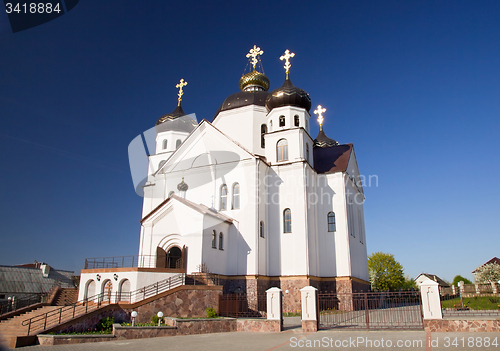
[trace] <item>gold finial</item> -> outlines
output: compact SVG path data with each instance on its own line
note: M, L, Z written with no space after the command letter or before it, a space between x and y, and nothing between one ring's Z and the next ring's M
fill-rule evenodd
M289 59L295 56L295 53L290 53L288 49L287 48L284 55L280 57L280 60L285 60L285 62L286 62L284 67L286 71L286 76L288 80L289 70L291 66Z
M183 80L185 79L180 79L180 83L176 85L176 88L179 88L178 99L178 105L180 105L180 103L182 100L182 95L184 94L183 89L183 87L187 85L188 83Z
M248 58L252 57L251 62L255 71L256 68L256 64L258 63L257 56L259 55L261 55L265 52L255 45L254 46L249 52L246 56Z
M316 110L314 110L314 114L317 114L318 116L317 120L320 126L320 130L322 130L323 118L322 113L326 112L326 108L322 108L322 106L320 105L318 105Z

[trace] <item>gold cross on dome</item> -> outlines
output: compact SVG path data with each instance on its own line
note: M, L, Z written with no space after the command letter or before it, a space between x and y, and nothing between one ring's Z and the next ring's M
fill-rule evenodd
M182 95L184 94L183 89L183 87L187 85L188 83L183 80L185 79L180 79L180 83L176 85L176 88L179 88L178 99L179 103L182 99Z
M254 46L249 52L246 56L248 58L252 57L251 62L253 66L253 67L255 71L256 65L258 62L257 57L258 55L262 55L265 52L255 45Z
M295 54L294 53L290 53L288 49L287 48L284 55L280 57L280 60L285 60L285 62L286 62L284 67L286 71L287 76L288 76L289 70L291 66L289 59L295 56Z
M324 118L323 117L322 115L325 111L326 113L326 108L322 108L322 106L320 105L318 105L316 110L314 110L314 114L317 114L318 116L317 120L320 126L320 130L322 130L322 126Z

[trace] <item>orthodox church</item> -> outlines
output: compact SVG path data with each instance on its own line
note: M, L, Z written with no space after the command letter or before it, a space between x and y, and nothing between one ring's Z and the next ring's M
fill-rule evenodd
M105 278L117 281L115 291L134 290L173 274L205 271L219 275L226 293L245 292L250 295L261 294L271 287L280 287L283 291L288 290L292 299L300 300L300 288L311 285L323 291L346 292L368 290L369 283L363 207L364 195L353 145L340 143L326 136L322 127L325 108L318 106L314 111L321 129L315 139L311 135L311 98L307 92L293 85L290 76L290 59L295 55L288 50L279 58L285 62L285 79L282 86L270 92L270 81L263 72L260 57L264 52L255 45L247 55L251 65L250 71L239 79L239 90L224 100L212 121L203 120L199 123L183 111L182 98L187 81L179 82L178 104L174 111L159 118L156 123L156 152L149 156L149 173L143 188L144 198L141 225L138 266L135 270L83 269L80 299L103 290ZM104 280L95 281L96 274Z

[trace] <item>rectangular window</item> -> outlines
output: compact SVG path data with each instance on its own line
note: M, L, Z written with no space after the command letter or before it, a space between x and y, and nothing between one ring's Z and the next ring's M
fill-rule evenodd
M280 127L284 127L285 125L285 116L280 116L279 119L279 125Z

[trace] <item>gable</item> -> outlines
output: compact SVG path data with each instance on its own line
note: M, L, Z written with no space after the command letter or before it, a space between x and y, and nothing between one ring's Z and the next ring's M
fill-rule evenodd
M224 134L207 121L205 119L187 138L173 154L169 158L166 163L154 174L176 172L201 167L213 165L232 165L235 167L239 161L246 159L254 158L255 156L246 150Z
M174 207L179 206L184 207L195 215L208 215L217 219L225 222L232 223L232 219L216 211L211 209L206 206L201 204L197 204L191 201L182 198L176 195L172 195L164 201L144 217L140 222L143 223L151 222L153 223L158 221L166 215L174 210Z
M326 173L345 172L347 168L353 148L353 144L347 144L343 145L340 145L328 147L313 147L314 167L318 174L319 173Z

